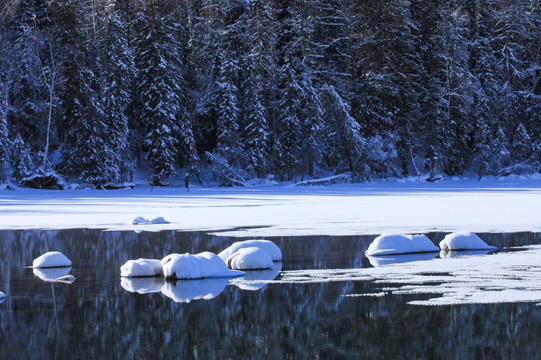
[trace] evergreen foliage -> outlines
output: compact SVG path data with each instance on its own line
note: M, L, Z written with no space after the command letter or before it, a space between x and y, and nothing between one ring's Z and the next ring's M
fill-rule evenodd
M285 182L349 170L357 180L391 176L428 175L434 180L438 172L453 175L472 173L482 176L540 172L541 161L541 9L536 1L478 0L429 1L345 0L286 1L282 0L234 1L214 0L174 1L148 0L57 1L23 0L7 4L0 19L0 159L0 181L24 177L27 159L39 160L42 169L49 164L66 176L94 183L130 180L137 167L147 166L140 160L145 157L158 180L180 173L199 173L199 167L208 167L224 184L235 185L272 175Z

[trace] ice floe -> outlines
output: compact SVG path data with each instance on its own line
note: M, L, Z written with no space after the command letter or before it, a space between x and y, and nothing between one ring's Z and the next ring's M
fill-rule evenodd
M242 272L228 269L224 261L216 254L209 252L203 252L195 255L187 253L183 254L171 254L165 257L160 261L163 268L163 273L166 279L195 279L229 277L234 277L244 275Z
M161 261L156 259L150 259L140 258L136 260L129 260L120 267L122 277L151 277L160 276L163 272L162 268Z
M272 261L282 261L282 254L280 248L275 244L271 241L267 240L246 240L244 241L239 241L234 243L230 246L218 254L218 256L227 262L227 258L228 259L238 251L243 248L254 247L259 248L263 250L268 253Z
M247 248L242 248L232 254L226 261L227 266L231 269L238 270L256 270L271 269L273 266L273 262L269 253L262 249L258 247L245 247Z
M49 267L33 268L33 274L37 277L43 281L49 282L53 282L72 283L75 281L75 277L70 274L71 266L67 267Z
M423 300L410 300L408 304L419 305L443 305L466 304L533 302L537 303L541 301L541 265L538 261L541 257L541 245L531 245L522 251L502 252L493 255L438 259L427 261L419 261L372 268L346 269L326 269L282 271L279 279L271 281L268 283L291 284L299 284L341 281L369 281L381 286L381 292L353 293L345 296L382 296L386 294L422 295Z
M414 253L433 252L440 251L425 235L411 235L389 234L382 234L375 239L369 246L365 253L368 256L393 255Z
M495 250L498 248L491 246L487 245L479 236L472 232L459 232L446 235L445 237L439 244L440 249L445 250L449 250L453 251L458 250Z
M181 303L188 303L194 300L209 300L215 298L223 292L229 280L226 278L213 278L211 279L185 280L173 281L174 282L169 281L165 282L161 288L162 293L176 302Z
M67 267L72 265L72 263L63 253L56 251L50 251L40 256L33 261L33 268L41 268L62 267Z

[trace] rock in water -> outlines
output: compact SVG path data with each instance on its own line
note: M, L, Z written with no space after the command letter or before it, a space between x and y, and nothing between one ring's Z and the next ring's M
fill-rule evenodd
M39 268L62 267L67 267L72 265L72 263L63 253L56 251L52 251L44 254L40 256L33 261L33 267Z

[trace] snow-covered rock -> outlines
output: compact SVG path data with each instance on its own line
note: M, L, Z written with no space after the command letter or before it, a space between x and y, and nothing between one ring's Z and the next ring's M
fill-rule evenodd
M459 232L446 235L443 240L439 243L440 249L445 250L449 250L453 251L460 250L496 250L497 248L489 245L484 242L479 236L472 232Z
M205 252L194 255L188 253L182 254L171 254L165 257L160 261L163 268L163 273L166 279L198 279L209 278L232 277L240 276L244 274L243 272L228 269L224 261L214 253L208 252Z
M278 246L272 242L268 240L246 240L233 243L233 244L218 254L219 257L226 261L239 250L243 248L254 247L260 248L268 253L272 261L282 261L282 254Z
M369 246L364 255L371 256L392 255L413 253L434 252L440 250L424 235L411 235L389 234L382 234L375 239Z
M121 266L121 277L151 277L160 276L163 272L160 260L154 259L148 259L140 258L136 260L129 260Z
M72 265L72 263L65 255L60 252L56 251L50 251L40 256L33 261L33 267L38 268L61 267L67 267Z
M155 277L138 277L134 278L122 277L121 280L121 286L127 291L142 294L152 293L156 293L161 292L161 289L164 282L163 279Z
M169 224L170 222L166 220L162 217L157 217L151 220L149 220L143 217L140 216L133 219L131 224L134 225L141 225L160 224Z
M132 225L136 225L149 224L151 223L150 220L144 218L140 216L135 218L132 221Z
M162 217L157 217L151 220L152 225L153 224L169 224L170 222L166 220Z
M188 303L194 300L209 300L214 298L223 292L229 280L226 278L215 278L211 279L187 280L182 280L174 282L165 282L162 287L161 290L163 294L178 303Z
M73 275L69 274L71 270L71 267L63 267L45 268L33 268L33 274L37 277L43 281L49 282L53 282L72 283L75 281L75 277Z
M2 299L6 297L6 295L2 292L0 290L0 299Z
M237 251L227 258L226 264L230 269L239 270L256 270L271 269L273 266L273 262L269 254L264 250L260 248L256 247L248 247L246 248L242 248Z

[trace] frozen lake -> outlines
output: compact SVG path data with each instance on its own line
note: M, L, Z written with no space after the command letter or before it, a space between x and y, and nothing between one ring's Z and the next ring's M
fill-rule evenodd
M375 236L339 236L267 237L280 247L285 258L273 271L250 273L247 278L185 281L166 283L163 279L121 280L119 267L127 260L140 257L159 258L173 252L220 251L239 239L196 232L161 231L157 232L110 231L73 229L69 230L0 230L1 273L0 290L8 295L0 305L0 358L66 358L145 358L351 358L490 359L503 357L533 359L541 352L541 297L537 298L540 271L535 262L524 261L538 256L541 233L478 234L488 243L501 249L497 253L464 255L458 258L441 258L439 253L423 258L402 258L395 261L424 260L376 267L379 263L365 257L364 253ZM49 250L60 250L74 262L70 272L77 279L72 283L53 283L42 280L47 274L34 273L29 266L34 258ZM431 306L430 299L445 299L449 290L457 298L464 295L448 285L454 283L464 284L461 290L483 299L484 291L494 292L493 274L500 276L503 286L514 291L510 296L485 304L477 302ZM478 287L473 278L453 271L470 269L483 285ZM444 237L445 233L431 233L427 236L436 243ZM492 264L511 264L502 269Z

